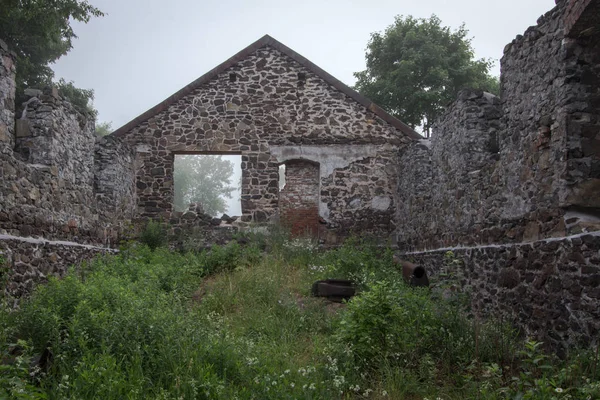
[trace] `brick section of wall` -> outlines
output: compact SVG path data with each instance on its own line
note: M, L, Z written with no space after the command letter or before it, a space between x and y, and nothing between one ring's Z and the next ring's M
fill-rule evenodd
M497 317L501 315L507 320L513 321L528 335L542 340L556 349L597 341L600 332L600 233L583 234L565 238L550 239L524 244L493 245L468 248L446 248L428 252L405 253L403 257L425 267L434 278L442 269L459 277L462 289L471 295L474 312L478 314ZM444 257L447 251L453 251L455 257L462 261L462 265L453 265L451 270L444 266Z
M288 228L293 236L298 236L309 235L314 237L318 235L319 221L319 165L308 161L298 160L292 160L285 163L286 168L285 173L286 183L284 188L280 191L279 200L280 220L283 225Z

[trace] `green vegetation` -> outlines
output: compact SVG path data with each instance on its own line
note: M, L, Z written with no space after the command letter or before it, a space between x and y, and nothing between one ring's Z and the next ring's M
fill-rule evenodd
M452 32L449 27L443 26L440 19L433 14L429 19L397 16L393 24L382 33L372 33L366 51L366 70L355 73L357 90L412 127L422 126L426 137L429 137L431 127L446 105L455 100L458 91L465 88L480 89L499 94L499 79L488 75L493 62L483 59L475 59L468 32L464 25Z
M321 253L311 241L289 240L279 235L248 234L243 238L246 245L232 243L199 253L174 253L158 245L153 252L145 245L135 244L118 255L102 257L40 287L17 311L0 310L0 398L37 399L376 399L591 399L600 396L598 354L582 353L562 363L542 353L539 342L520 342L511 328L496 321L482 321L468 317L464 295L454 287L438 281L431 290L406 288L392 259L392 254L355 239L338 249ZM361 293L345 306L310 297L310 286L315 280L334 277L350 277L360 283ZM449 256L448 270L457 263Z
M95 132L97 136L101 137L106 136L113 132L112 123L113 122L97 122L95 128Z
M163 223L160 221L149 219L140 234L139 239L140 242L145 245L152 251L159 247L167 245L167 231Z
M68 82L61 78L58 82L54 83L58 90L60 95L70 101L74 108L85 116L95 119L98 113L96 109L93 107L92 102L94 98L94 91L91 89L81 89L74 86L74 82L70 81Z
M104 15L101 11L84 0L2 0L0 8L0 39L6 41L11 50L17 54L17 85L16 104L19 105L25 99L23 93L26 88L40 88L50 85L54 76L50 64L69 52L72 48L73 39L77 38L70 24L74 21L87 23L92 17L100 17ZM93 100L93 91L89 90L76 88L72 82L67 82L61 79L57 84L61 95L67 98L82 112L88 116L95 118L96 113L89 103Z

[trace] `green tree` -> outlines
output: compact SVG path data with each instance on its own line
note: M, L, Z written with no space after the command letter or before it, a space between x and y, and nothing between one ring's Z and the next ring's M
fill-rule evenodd
M474 58L474 53L467 31L463 25L455 31L441 25L441 20L433 14L429 19L416 19L412 17L397 16L394 23L387 28L384 33L372 33L366 51L366 70L355 73L357 90L412 127L422 126L428 138L431 127L445 105L454 100L459 90L466 87L491 91L497 90L497 79L488 74L493 63L488 60Z
M0 39L4 40L17 55L17 101L23 100L22 93L26 87L35 87L39 88L51 84L54 74L49 65L72 49L72 41L77 37L71 26L71 21L87 22L93 17L103 16L102 12L84 0L0 0ZM62 96L68 97L71 93L77 96L87 96L87 100L91 100L93 92L72 87L75 91L71 90Z
M112 122L101 122L96 124L95 132L97 136L101 137L110 134L112 131Z
M176 211L183 211L187 209L190 203L201 203L205 213L214 216L225 211L227 205L226 198L232 198L232 192L237 189L231 185L231 177L233 173L233 163L217 155L182 155L175 157L174 166L174 176L175 198L174 207Z

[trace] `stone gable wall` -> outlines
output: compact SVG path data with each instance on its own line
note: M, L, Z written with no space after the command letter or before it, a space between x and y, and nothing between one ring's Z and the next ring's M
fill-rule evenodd
M285 161L287 153L306 149L311 155L302 158L322 164L335 165L332 170L321 174L321 215L333 230L346 228L348 232L362 228L353 221L386 220L370 231L386 236L393 229L394 191L398 149L407 145L411 140L361 105L332 87L311 71L271 47L263 47L151 118L122 135L136 149L141 167L137 179L140 213L146 217L170 216L173 199L173 154L192 152L216 153L227 152L242 155L242 221L263 223L278 213L278 165ZM361 205L355 209L340 208L339 200L357 199ZM356 146L369 146L369 153L355 154ZM333 176L339 172L349 177L341 184ZM321 163L321 158L327 153L337 161ZM377 196L387 198L373 205L373 198Z

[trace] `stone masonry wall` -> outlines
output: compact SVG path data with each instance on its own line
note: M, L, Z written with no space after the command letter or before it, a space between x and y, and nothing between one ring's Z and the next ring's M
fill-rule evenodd
M99 144L98 165L94 166L94 148L95 138L93 123L81 120L82 116L68 103L54 96L41 94L27 101L24 118L18 120L17 138L16 143L19 153L14 153L8 149L0 158L0 174L2 178L0 185L0 233L21 236L31 236L100 244L107 242L107 226L116 221L130 219L133 211L131 207L117 208L116 203L123 204L123 196L133 192L133 158L102 160L101 153L105 152ZM102 206L114 203L113 209L99 213L94 188L95 172L100 183ZM112 173L116 180L109 182L104 177L111 175L111 169L120 173ZM130 175L129 184L125 177ZM110 192L105 188L112 187Z
M433 248L458 243L469 244L498 240L483 228L498 225L497 208L491 206L496 200L496 191L499 178L493 169L499 164L498 136L502 131L500 99L488 93L477 91L463 90L458 99L436 123L431 141L424 140L408 149L402 154L400 163L402 172L399 176L397 219L398 229L398 243L403 248ZM487 202L491 203L489 207L482 206ZM497 206L501 206L501 202L497 201Z
M16 68L15 63L16 57L14 53L10 52L4 41L0 40L0 154L10 150L11 152L14 145L14 124L15 102L15 92L16 84L15 80Z
M348 232L359 230L371 220L381 220L373 230L387 236L393 228L395 175L397 162L397 151L412 140L363 106L331 86L316 74L279 51L267 46L259 49L154 116L123 133L123 137L136 149L141 167L137 179L140 213L146 217L170 216L173 200L173 156L178 153L233 153L242 155L242 221L263 223L278 213L278 165L287 160L275 154L274 148L280 156L299 149L309 149L315 157L332 150L337 160L347 158L349 162L340 162L328 173L321 172L321 216L328 222L331 229ZM339 202L353 201L356 209L341 209ZM350 149L368 145L369 153L358 154ZM333 172L346 175L347 179L340 185ZM320 163L319 159L300 157ZM378 195L382 199L373 201Z
M404 249L434 248L459 244L467 245L529 241L600 229L600 157L600 105L598 36L570 39L564 37L563 22L566 4L560 1L557 6L539 19L537 26L531 27L507 46L502 60L501 99L479 92L463 91L434 127L431 141L413 145L401 155L400 171L417 170L417 175L399 174L397 211L398 243Z
M572 82L575 89L567 100L564 109L568 137L567 162L567 184L569 189L560 200L561 204L591 209L600 209L600 179L600 27L600 1L589 1L589 13L583 16L590 16L584 21L592 26L588 27L583 21L577 25L585 31L594 28L589 35L576 38L565 38L565 44L568 58L566 82Z
M560 1L557 6L539 19L537 26L532 27L506 47L502 63L502 93L507 129L506 134L502 135L500 144L502 151L506 192L511 192L503 215L513 218L542 209L551 209L571 207L600 208L600 183L598 121L600 114L598 106L598 36L583 40L566 38L564 33L565 3Z
M47 167L50 171L56 186L49 190L45 188L41 191L40 196L48 192L48 200L53 201L52 210L78 216L83 225L91 224L98 219L94 216L93 187L93 173L95 133L93 120L89 120L75 110L70 103L60 98L55 90L47 90L45 95L42 91L27 90L34 95L24 105L23 114L17 122L15 156L26 165L43 170Z
M585 28L586 11L580 14L584 22L570 19L569 24L588 35L565 37L565 14L568 2L557 1L557 6L506 47L502 61L501 98L465 89L436 124L430 141L422 140L401 152L400 171L415 171L415 175L399 173L397 212L396 216L398 245L405 257L423 265L435 274L442 268L446 251L451 250L464 262L462 286L472 292L474 308L482 314L509 316L528 334L541 338L555 348L597 341L600 325L600 196L599 163L600 135L600 33L596 26ZM594 10L600 0L583 1L579 9Z
M314 236L318 235L319 219L319 165L308 161L300 160L286 161L285 178L286 185L280 192L279 200L280 220L282 224L290 229L291 234L296 236L308 234Z
M49 274L62 275L70 265L79 263L95 254L109 250L96 245L114 245L126 222L134 217L135 192L134 185L135 167L131 148L116 139L96 141L93 121L85 118L57 93L56 89L37 90L27 89L24 93L29 96L20 119L15 120L15 56L9 51L4 42L0 41L0 249L9 266L6 293L13 297L19 297L29 292L35 283L43 282Z
M76 266L101 254L115 253L111 249L63 241L49 241L38 239L0 235L0 255L4 260L4 264L0 268L9 268L9 278L3 290L5 296L16 301L20 298L30 293L37 284L45 283L50 275L63 277L71 266Z
M118 237L119 232L123 230L128 221L136 216L137 199L135 189L135 176L136 172L135 159L135 154L132 148L121 139L110 135L105 137L96 139L94 158L94 192L97 211L100 220L106 228L105 236L107 240L104 244L113 244Z
M506 321L514 322L526 336L535 337L556 349L563 349L569 345L578 345L597 342L600 334L600 236L599 232L580 234L565 238L548 239L527 243L456 248L441 248L433 251L406 253L403 257L425 267L434 278L442 269L459 277L462 290L471 295L474 312L480 315L503 316ZM444 266L444 257L447 251L452 251L455 257L462 261L461 265Z
M79 188L78 193L79 198L67 203L72 203L92 196L93 180L94 147L96 139L94 122L93 118L87 118L74 109L70 103L59 96L55 88L43 92L29 89L26 93L30 93L34 96L24 103L24 110L17 124L16 137L16 152L20 155L22 160L29 164L52 165L59 166L58 175L59 179L73 184Z

